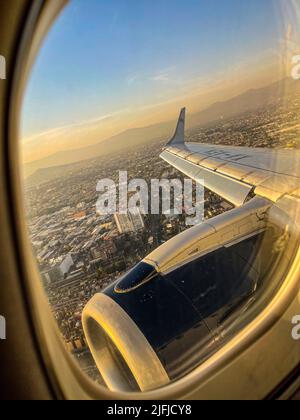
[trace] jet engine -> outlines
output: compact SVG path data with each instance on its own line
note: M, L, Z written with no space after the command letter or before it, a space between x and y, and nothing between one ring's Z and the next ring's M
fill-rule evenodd
M161 387L185 375L218 350L226 338L226 323L244 311L250 305L264 275L264 271L268 269L267 264L261 265L262 258L271 263L272 248L268 245L273 241L272 232L268 227L268 211L271 202L261 198L254 198L243 206L205 222L186 231L164 244L152 253L125 275L99 294L95 295L87 305L83 313L83 324L88 344L104 381L109 389L117 391L146 391ZM266 256L258 251L265 240L270 242L266 247Z

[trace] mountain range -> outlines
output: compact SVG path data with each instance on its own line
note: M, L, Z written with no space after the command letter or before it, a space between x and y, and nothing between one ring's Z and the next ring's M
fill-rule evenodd
M130 129L94 145L78 149L59 152L43 159L31 162L24 165L24 171L25 177L32 175L38 170L45 169L52 173L51 168L91 159L99 156L103 156L124 150L131 147L141 145L152 141L167 140L171 137L174 131L175 121L170 121L145 127ZM284 99L300 87L300 82L289 79L285 79L262 88L249 90L237 96L225 101L215 103L203 111L193 114L187 116L187 127L190 129L200 126L204 126L222 119L227 119L262 108Z

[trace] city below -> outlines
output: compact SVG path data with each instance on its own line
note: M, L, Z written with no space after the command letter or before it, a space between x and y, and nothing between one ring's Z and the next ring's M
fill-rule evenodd
M158 157L167 139L157 139L150 143L122 151L119 155L114 154L106 157L99 157L58 168L56 176L51 170L49 177L30 177L26 183L27 215L31 241L37 260L46 292L56 319L68 349L76 357L87 374L95 380L101 381L98 371L89 352L83 332L81 321L82 310L93 295L102 290L123 275L152 251L165 242L186 229L185 214L179 216L155 215L110 215L102 216L96 213L96 205L98 194L96 190L97 182L101 179L110 178L117 183L119 171L128 171L128 179L141 178L150 183L150 179L173 178L183 179L183 175L173 169ZM275 99L269 106L228 119L221 118L216 122L187 131L186 141L226 145L272 148L299 148L299 123L300 94L295 91L287 103ZM232 209L232 205L208 190L205 190L205 220Z

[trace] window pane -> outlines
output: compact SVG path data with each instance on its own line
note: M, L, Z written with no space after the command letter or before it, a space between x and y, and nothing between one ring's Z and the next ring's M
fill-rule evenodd
M293 251L293 217L288 209L298 206L299 114L300 98L298 8L295 2L287 1L282 11L280 2L254 0L247 2L232 0L221 1L133 0L125 1L72 0L55 23L42 46L27 87L22 116L21 145L26 215L30 239L45 291L67 349L91 378L113 390L145 391L165 385L184 376L207 360L255 318L277 292ZM200 188L202 177L205 189Z

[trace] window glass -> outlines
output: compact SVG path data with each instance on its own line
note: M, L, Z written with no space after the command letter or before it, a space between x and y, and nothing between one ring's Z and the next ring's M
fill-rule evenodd
M284 254L292 255L294 219L286 208L297 206L299 142L300 58L297 3L288 0L283 5L281 1L199 0L159 0L152 2L145 0L72 0L64 9L47 36L35 63L25 94L22 116L21 147L24 193L29 236L45 292L67 350L90 378L113 390L145 391L165 385L186 375L210 357L258 315L282 284L284 268L290 261ZM291 201L288 207L282 201L286 195Z

